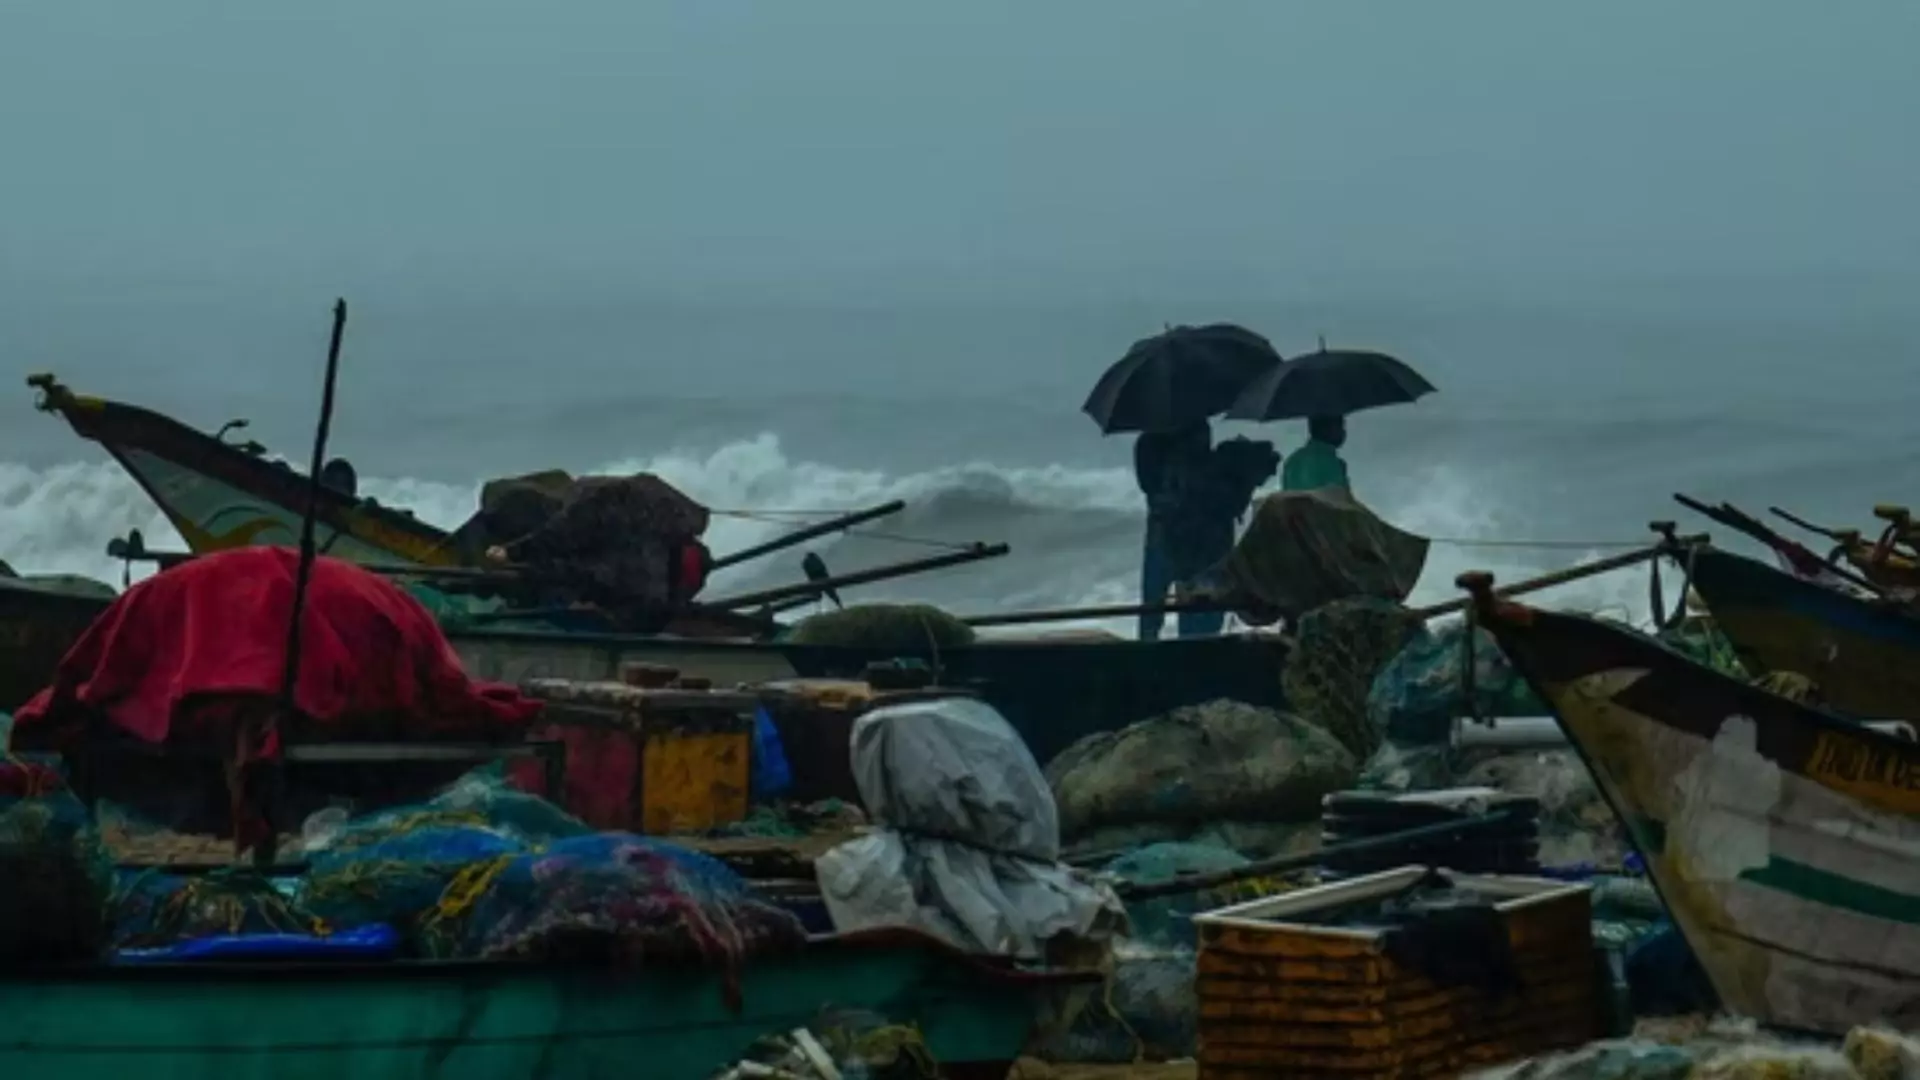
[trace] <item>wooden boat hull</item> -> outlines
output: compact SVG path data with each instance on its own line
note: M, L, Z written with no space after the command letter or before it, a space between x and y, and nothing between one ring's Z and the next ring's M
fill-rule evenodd
M1554 711L1648 863L1659 892L1729 1009L1769 1024L1839 1034L1862 1022L1883 1022L1905 1030L1920 1025L1920 746L1805 707L1692 663L1647 637L1591 620L1500 603L1483 612L1483 622Z
M1279 709L1285 702L1279 679L1287 650L1278 640L1238 637L1154 641L1056 639L983 641L937 654L776 643L681 640L632 636L460 630L448 634L469 672L476 677L518 683L531 678L616 679L623 664L639 661L670 665L723 686L793 678L856 678L871 664L905 657L939 668L945 683L975 688L1004 715L1042 763L1085 735L1114 730L1175 708L1225 698Z
M1694 555L1692 584L1712 614L1715 623L1754 674L1784 670L1815 680L1827 705L1838 712L1868 718L1908 719L1920 716L1920 618L1899 609L1863 600L1794 576L1759 561L1704 548Z
M0 1074L12 1080L122 1080L132 1072L147 1080L339 1080L588 1078L645 1076L652 1080L702 1080L738 1057L755 1038L809 1024L828 1008L871 1012L894 1022L918 1022L930 1052L958 1075L1002 1076L1030 1034L1039 997L1072 989L1080 977L999 971L924 939L889 933L814 945L797 956L755 963L742 974L740 1010L729 1008L722 976L710 971L659 970L630 974L470 963L274 967L229 965L131 966L0 978L0 1006L15 1037L0 1041Z
M1153 642L1063 639L987 641L916 658L939 668L948 683L975 687L1004 714L1043 764L1079 737L1119 728L1182 706L1225 697L1278 709L1284 702L1280 680L1286 647L1272 639L1220 637ZM901 652L783 643L458 628L447 634L471 676L517 684L533 678L615 679L627 662L669 665L723 687L782 679L859 677L870 664L900 658ZM61 655L109 601L98 599L0 588L0 644L14 642L13 650L0 649L0 711L13 709L48 683ZM820 747L818 751L844 760L845 747ZM796 747L796 756L806 757L810 748Z
M243 451L160 413L113 401L76 394L50 379L41 388L40 408L60 415L80 436L103 446L159 507L194 554L258 544L297 545L310 488L306 477L279 463ZM405 513L323 489L316 505L316 541L325 553L356 562L450 566L460 561L447 533Z

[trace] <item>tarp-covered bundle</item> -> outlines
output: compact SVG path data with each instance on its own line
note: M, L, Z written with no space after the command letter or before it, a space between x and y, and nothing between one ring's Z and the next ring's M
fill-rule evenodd
M837 928L843 932L891 925L918 928L972 951L1039 959L1054 942L1098 940L1123 921L1122 909L1113 892L1059 863L1060 835L1057 810L1048 783L1021 739L991 705L970 697L955 696L882 705L858 719L852 735L852 763L859 790L877 828L873 833L834 848L815 862L822 896Z
M113 727L149 743L163 743L210 698L275 699L280 690L298 553L288 548L248 547L201 557L140 582L109 606L62 660L52 685L17 712L14 737L21 742L95 714ZM471 681L429 612L397 585L351 563L322 556L314 561L302 611L301 664L295 683L295 708L313 727L351 734L370 729L421 734L514 735L541 707L509 686Z
M481 508L454 536L471 561L493 548L501 548L512 563L528 569L550 601L592 603L634 631L657 631L703 586L709 557L699 540L709 524L708 510L655 475L641 472L625 477L597 476L574 478L563 472L553 471L490 482L482 491Z
M1115 732L1092 734L1061 753L1048 768L1064 832L1072 839L1105 827L1167 822L1195 826L1216 822L1277 822L1317 820L1323 796L1352 786L1358 759L1329 733L1294 716L1233 701L1222 700L1181 708Z
M1402 602L1417 583L1427 555L1429 541L1386 524L1342 488L1273 494L1261 500L1249 525L1224 566L1230 594L1245 606L1244 615L1255 620L1292 619L1332 601L1362 597Z
M53 684L17 712L13 737L17 746L60 750L94 734L95 723L148 744L199 738L231 751L242 762L279 755L277 734L257 743L238 737L278 705L299 553L287 548L247 547L198 558L138 583L107 608L61 660ZM305 740L443 738L516 741L541 706L511 687L470 681L432 615L397 585L350 563L322 556L314 561L302 611L300 668L295 682L293 737ZM242 846L260 840L257 821L242 821Z

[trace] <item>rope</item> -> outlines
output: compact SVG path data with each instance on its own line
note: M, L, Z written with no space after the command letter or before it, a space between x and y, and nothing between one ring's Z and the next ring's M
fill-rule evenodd
M1651 547L1652 540L1622 541L1525 540L1495 540L1464 538L1428 537L1429 544L1471 548L1489 548L1593 550L1630 550Z
M952 551L964 551L973 549L974 544L940 540L855 527L839 530L846 535ZM820 513L804 511L710 511L712 514L776 525L789 525L794 523L768 515Z
M848 512L844 510L770 509L744 510L740 509L724 509L708 508L709 515L715 516L765 520L775 517L834 517Z

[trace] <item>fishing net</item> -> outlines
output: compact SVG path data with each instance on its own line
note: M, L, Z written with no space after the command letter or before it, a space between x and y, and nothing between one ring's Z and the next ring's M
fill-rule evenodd
M1292 715L1233 701L1220 700L1175 710L1119 731L1094 734L1065 749L1046 770L1059 810L1062 835L1073 839L1101 827L1146 823L1200 824L1219 821L1301 821L1317 818L1322 796L1352 786L1359 765L1352 753L1327 732Z
M159 948L206 937L258 934L320 934L328 928L315 916L279 889L272 880L246 867L194 875L170 875L149 870L124 876L113 901L113 942L120 949Z
M442 907L443 898L459 895L454 882L487 871L474 869L529 850L525 842L502 831L475 825L426 825L410 832L402 832L315 858L299 892L302 903L315 916L338 928L383 924L393 927L416 955L445 958L459 952L458 913Z
M1364 598L1338 601L1308 612L1296 625L1296 643L1287 658L1281 677L1287 702L1298 715L1329 732L1361 760L1372 754L1383 736L1368 715L1368 697L1378 674L1422 629L1423 621L1407 609L1388 601Z
M1732 644L1710 619L1696 617L1683 620L1675 626L1662 630L1657 636L1663 643L1694 661L1721 673L1744 679L1749 675Z
M709 525L709 511L652 473L574 478L559 470L491 481L482 490L480 510L454 533L451 541L469 561L478 561L489 548L502 547L512 561L526 568L542 594L538 606L560 606L581 601L591 603L638 632L656 631L702 582L687 578L679 559Z
M1154 844L1116 857L1103 868L1104 872L1131 884L1147 885L1168 882L1187 875L1233 870L1246 866L1249 860L1235 851L1217 846L1187 842ZM1191 921L1192 914L1225 904L1203 891L1134 900L1126 904L1133 941L1163 947L1195 948L1198 942Z
M1454 719L1461 716L1500 717L1543 715L1548 709L1510 663L1491 634L1481 628L1456 620L1432 630L1421 628L1380 670L1367 691L1366 707L1371 727L1396 744L1415 746L1446 742L1450 737Z
M442 901L449 908L468 906L465 950L470 956L609 961L622 964L699 963L733 970L749 957L798 948L806 937L798 917L752 896L745 882L722 862L699 853L628 834L606 833L559 841L544 851L497 860L470 884L471 904L458 895Z
M1195 987L1196 954L1186 949L1161 950L1130 944L1116 947L1113 970L1096 997L1062 1030L1048 1032L1028 1050L1032 1055L1053 1062L1111 1065L1190 1058L1196 1052L1199 1008Z
M976 632L961 620L933 606L921 604L863 604L811 616L798 623L787 638L794 644L917 654L972 644Z
M310 867L300 893L302 903L316 915L341 928L385 922L400 932L412 952L431 957L455 956L463 947L464 917L474 898L455 886L464 881L468 893L504 861L560 839L590 835L591 829L545 800L510 788L496 765L473 771L425 803L393 809L354 820L308 820L305 845Z
M0 966L26 966L97 958L105 945L111 864L85 809L54 765L18 758L0 759Z

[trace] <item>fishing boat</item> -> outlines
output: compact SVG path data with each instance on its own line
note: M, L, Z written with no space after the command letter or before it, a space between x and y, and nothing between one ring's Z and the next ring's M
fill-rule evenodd
M449 639L475 677L512 682L533 678L614 678L625 663L664 665L723 686L779 680L858 677L873 663L902 659L924 662L947 682L975 688L1004 714L1043 762L1084 735L1120 728L1182 706L1226 697L1277 709L1284 701L1279 675L1287 647L1279 636L1231 636L1146 642L1077 637L984 638L953 648L872 649L800 644L747 633L739 616L729 621L704 617L682 620L661 636L611 633L504 620L446 628ZM195 555L250 544L296 543L309 490L305 475L266 457L261 447L231 442L140 406L79 394L48 374L29 378L40 408L61 417L81 437L101 445L159 506ZM453 567L458 559L447 533L398 510L322 488L316 520L322 552L371 565ZM34 689L43 684L64 645L47 656L12 660L9 678ZM46 637L71 639L79 630L48 627Z
M1472 591L1479 620L1549 705L1643 855L1665 904L1729 1010L1781 1028L1837 1034L1863 1022L1920 1027L1920 745L1802 705L1689 661L1650 638L1598 620L1538 610L1495 598L1488 574L1469 574L1459 580Z
M1692 585L1710 612L1714 622L1753 673L1790 672L1814 681L1826 705L1841 713L1872 719L1910 719L1920 716L1920 619L1904 604L1861 596L1796 576L1759 561L1704 546L1683 557L1690 560Z
M360 1078L394 1080L457 1076L474 1080L642 1075L659 1080L704 1080L740 1056L755 1039L815 1023L824 1009L858 1011L915 1024L946 1077L1003 1077L1027 1039L1043 1000L1099 978L1093 973L1028 971L966 955L914 931L890 931L816 939L796 955L756 960L739 973L737 1008L729 1004L728 978L718 971L668 968L622 973L485 961L361 963L198 963L136 964L0 974L0 1008L19 1037L0 1041L0 1072L14 1080L119 1080L129 1068L154 1077Z
M111 599L110 590L106 594L59 579L32 579L0 574L0 713L13 711L47 683L57 661Z

